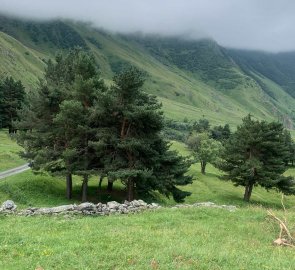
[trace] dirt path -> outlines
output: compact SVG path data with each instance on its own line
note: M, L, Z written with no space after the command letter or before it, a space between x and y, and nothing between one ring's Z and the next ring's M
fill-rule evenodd
M20 166L9 170L3 171L5 172L0 172L0 179L2 179L13 175L18 174L30 169L28 162L27 164Z

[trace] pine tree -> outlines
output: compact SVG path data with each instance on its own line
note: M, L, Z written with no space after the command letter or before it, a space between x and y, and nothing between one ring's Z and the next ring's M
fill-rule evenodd
M284 130L282 124L274 122L270 123L263 121L253 121L250 115L243 119L243 123L238 127L236 132L231 137L225 146L225 150L222 156L223 160L218 166L225 172L224 178L233 182L237 186L245 186L244 200L249 202L254 186L258 185L268 190L275 189L286 194L295 194L295 184L294 179L282 175L287 169L285 162L288 151L285 142Z
M180 191L176 186L191 183L191 177L184 175L190 165L188 161L179 156L174 152L169 150L168 143L164 141L160 131L163 129L163 114L161 110L161 104L158 103L155 97L147 94L142 91L144 80L143 74L135 68L131 68L113 78L115 83L110 90L110 96L114 97L113 111L111 114L115 124L114 137L111 138L110 158L107 164L108 176L112 179L119 179L125 183L127 190L127 200L133 200L135 195L135 191L141 194L146 194L153 190L157 190L163 193L167 196L171 194L177 199L182 200L187 194Z
M18 116L17 111L20 109L25 98L25 89L21 82L22 81L16 81L11 77L6 77L0 84L0 128L8 128L10 133L14 132L15 130L13 126L13 122L17 120Z
M71 198L72 194L72 173L83 175L83 200L86 200L88 176L91 170L89 166L92 157L88 142L90 138L92 130L89 124L89 120L91 109L97 99L98 93L105 90L105 86L98 73L95 62L93 57L79 49L72 49L66 56L58 55L55 63L49 60L45 75L45 80L40 82L39 88L33 93L29 94L29 103L28 107L24 108L21 113L21 121L16 125L24 131L19 135L19 142L23 145L26 150L26 157L34 160L33 169L38 170L43 169L52 173L65 175L67 184L67 198Z

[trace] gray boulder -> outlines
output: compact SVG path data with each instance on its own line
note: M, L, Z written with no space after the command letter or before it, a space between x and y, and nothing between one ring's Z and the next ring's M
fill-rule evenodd
M107 207L111 210L115 210L120 209L118 208L122 205L121 204L115 201L112 201L107 203Z
M5 211L14 211L17 207L17 206L12 200L8 200L4 202L1 207L0 210Z
M141 206L141 202L137 200L134 200L130 202L130 205L134 207L140 207Z
M86 202L84 203L82 203L75 207L76 210L81 211L92 211L96 210L96 205L92 203Z

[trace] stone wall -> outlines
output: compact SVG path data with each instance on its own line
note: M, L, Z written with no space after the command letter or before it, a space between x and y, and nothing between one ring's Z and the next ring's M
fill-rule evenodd
M0 209L0 214L9 215L31 216L40 215L63 215L67 214L74 215L82 215L103 216L113 214L127 214L140 212L146 210L156 210L162 207L158 204L154 203L148 204L141 200L135 200L130 202L126 201L121 204L115 201L112 201L105 204L101 203L95 204L88 202L77 205L76 204L64 205L55 207L47 208L42 208L32 207L22 210L18 210L16 205L13 201L9 200L3 203ZM204 207L218 208L225 209L231 211L235 211L237 207L229 205L217 205L211 202L203 202L205 203L185 204L181 204L171 207L172 209L181 208Z

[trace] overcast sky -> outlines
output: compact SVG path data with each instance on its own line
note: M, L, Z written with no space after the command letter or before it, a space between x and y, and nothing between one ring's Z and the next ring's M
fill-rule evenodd
M0 12L5 12L30 18L46 19L58 17L62 17L93 22L97 26L115 31L126 32L142 31L146 33L175 34L184 34L194 38L205 37L210 37L216 40L219 44L229 47L266 50L271 51L284 51L295 50L295 0L0 0Z

